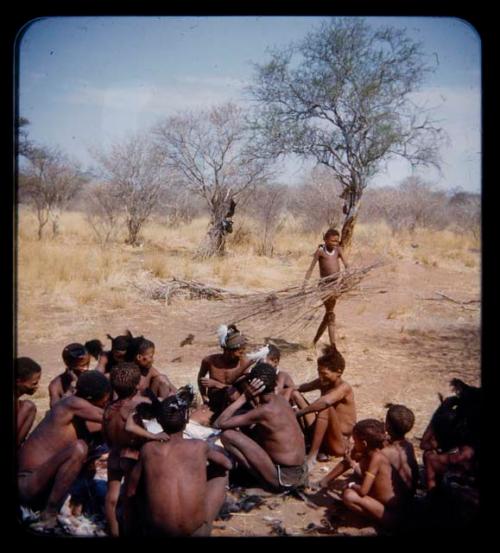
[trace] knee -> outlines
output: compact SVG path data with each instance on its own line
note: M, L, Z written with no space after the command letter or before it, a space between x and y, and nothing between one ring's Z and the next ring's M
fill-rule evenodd
M238 436L238 432L234 430L230 429L228 429L223 432L220 437L221 441L224 445L228 445L232 444L236 441Z
M24 400L21 404L20 406L18 415L23 417L34 416L36 415L36 410L37 412L36 406L32 401L28 400Z
M357 493L353 490L349 488L345 488L345 489L342 495L342 499L344 503L346 506L353 505L358 497Z
M328 323L334 323L335 321L335 314L333 311L329 310L326 314L326 319Z
M74 457L83 460L81 461L85 460L88 454L88 447L86 443L82 440L77 440L74 445L73 448L73 452L72 452Z

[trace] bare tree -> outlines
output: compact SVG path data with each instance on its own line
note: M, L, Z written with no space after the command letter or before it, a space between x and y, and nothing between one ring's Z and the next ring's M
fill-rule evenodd
M118 192L114 187L100 183L88 188L85 198L85 216L97 239L102 247L106 246L116 235L119 223L120 216L123 212L123 207L117 192Z
M332 172L323 166L316 166L302 184L291 191L291 198L289 204L289 208L292 213L302 218L304 227L308 229L319 230L326 227L337 228L340 226L342 218L342 203L338 196L342 191L342 185L333 177Z
M396 156L404 158L413 166L438 166L438 145L443 133L430 118L429 110L415 104L415 94L430 68L425 63L421 45L408 38L404 30L388 27L374 30L361 18L334 18L306 36L302 42L272 52L270 62L256 67L256 80L249 90L258 105L252 126L260 138L253 143L263 156L274 157L290 153L309 157L330 168L343 187L344 213L342 243L345 247L350 244L363 192L372 177L383 168L382 164Z
M250 153L248 146L248 132L243 121L242 110L231 102L196 113L186 112L168 118L155 127L154 132L158 149L167 167L176 173L176 177L188 190L204 199L208 205L211 218L208 234L197 252L201 257L224 254L226 235L232 231L232 218L237 201L267 179L269 162L258 158Z
M57 236L60 216L62 211L81 188L86 179L79 169L77 164L68 160L66 156L57 149L53 149L46 147L33 147L30 151L27 166L20 174L19 185L22 197L35 208L38 222L38 238L43 239L43 229L51 218L53 235Z
M251 197L246 204L246 210L260 223L261 233L261 238L257 253L263 255L272 257L274 250L274 242L275 236L284 220L284 215L287 202L288 188L283 185L274 184L267 186Z
M114 197L119 205L123 206L128 234L126 243L136 246L139 242L139 234L142 227L152 213L163 187L167 186L169 181L167 174L163 168L150 142L144 135L136 134L112 146L109 152L103 153L94 152L93 154L101 169L101 178L111 189Z

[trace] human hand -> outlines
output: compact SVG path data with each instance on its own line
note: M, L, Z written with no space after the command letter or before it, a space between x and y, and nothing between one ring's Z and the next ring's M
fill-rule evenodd
M162 433L155 434L155 436L154 440L156 441L165 442L170 440L170 436L166 433L164 432L160 432Z
M245 396L249 399L256 397L262 393L265 389L265 385L262 380L258 378L254 378L248 382L248 386L245 392Z

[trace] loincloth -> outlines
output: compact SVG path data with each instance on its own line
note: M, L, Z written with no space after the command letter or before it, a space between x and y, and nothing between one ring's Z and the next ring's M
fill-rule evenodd
M290 466L275 464L279 483L282 489L287 490L305 487L308 483L308 469L307 464L305 461L302 465Z

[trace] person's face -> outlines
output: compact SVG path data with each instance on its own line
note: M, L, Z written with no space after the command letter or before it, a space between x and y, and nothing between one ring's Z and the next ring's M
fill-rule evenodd
M279 363L279 358L273 357L268 357L270 356L266 357L266 363L267 363L276 369L278 367Z
M136 363L138 364L141 369L145 369L149 370L153 365L155 349L151 347L146 350L142 353L137 355L136 359Z
M117 362L121 362L125 360L126 350L112 350L112 355L113 359Z
M318 374L320 379L320 383L325 386L335 384L340 377L340 374L332 371L332 370L325 366L318 364Z
M231 359L240 359L245 356L246 350L246 346L242 346L236 349L229 349L225 350L227 356Z
M96 406L102 408L104 408L109 402L111 394L110 393L106 393L101 399L92 401L91 403Z
M340 236L335 236L329 235L325 240L325 244L328 250L332 250L334 247L338 246L340 242L339 237Z
M86 356L81 359L79 359L75 366L71 368L75 373L80 374L81 374L89 369L90 362L91 358L90 354L87 353Z
M37 391L39 384L41 376L41 372L33 374L25 380L17 380L16 383L18 392L22 395L22 394L33 395Z
M367 443L366 441L361 439L355 432L352 436L354 444L352 449L352 453L354 454L361 455L365 453L367 449Z

